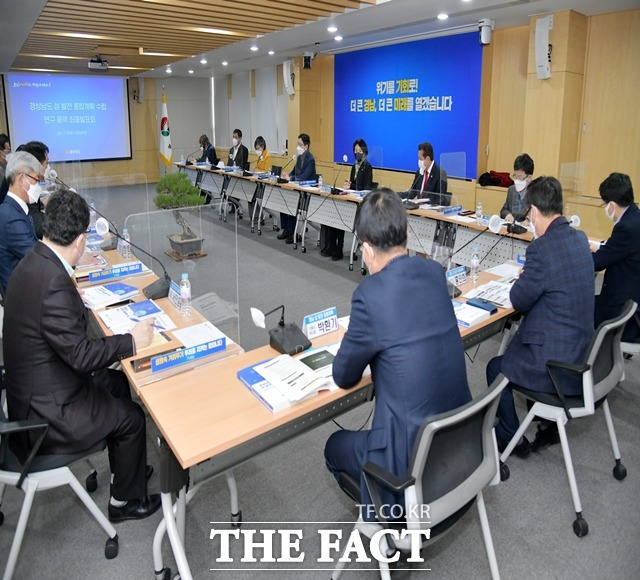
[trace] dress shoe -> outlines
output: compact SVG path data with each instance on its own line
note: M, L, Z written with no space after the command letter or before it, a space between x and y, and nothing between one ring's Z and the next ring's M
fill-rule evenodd
M552 445L557 444L560 442L559 434L556 425L554 424L543 429L539 424L536 435L531 447L534 452L540 451L540 450Z
M526 459L530 455L531 451L531 445L527 438L523 436L522 442L515 446L511 454L517 457L522 459ZM497 440L499 453L502 454L510 442L499 438Z
M293 234L285 239L285 243L288 244L293 244L294 242Z
M129 520L138 520L146 518L153 514L160 508L161 502L160 494L151 494L141 499L128 500L124 506L118 507L109 504L108 511L109 521L113 523L117 523Z
M331 256L331 260L334 261L338 261L343 259L344 257L344 255L342 251L335 251Z
M287 238L292 237L292 232L291 232L287 230L282 230L278 236L277 235L277 239L282 240Z
M333 250L330 248L325 248L321 250L320 254L324 257L329 257L333 255Z

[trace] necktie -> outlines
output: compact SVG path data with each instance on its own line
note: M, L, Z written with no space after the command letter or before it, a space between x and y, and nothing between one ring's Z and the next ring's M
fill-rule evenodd
M425 170L423 182L421 190L421 193L423 193L426 187L429 177L429 172Z

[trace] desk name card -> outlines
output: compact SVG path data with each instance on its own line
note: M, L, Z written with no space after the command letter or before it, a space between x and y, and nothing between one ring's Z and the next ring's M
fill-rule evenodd
M129 264L89 273L88 279L90 283L103 281L109 279L125 277L142 272L142 263L139 262Z
M182 301L180 294L180 289L177 283L171 280L170 285L168 296L169 301L180 311Z
M456 286L459 286L466 283L466 270L465 266L459 266L451 269L446 272L446 277L449 282Z
M454 205L456 206L451 206L444 209L443 214L444 215L450 215L454 214L456 215L463 210L462 205Z
M186 348L184 348L168 353L159 355L151 358L151 367L152 373L158 372L202 358L219 351L225 350L226 346L226 338L223 337L206 343Z
M305 316L303 323L303 331L307 338L312 339L334 331L338 329L337 312L336 306L323 311Z

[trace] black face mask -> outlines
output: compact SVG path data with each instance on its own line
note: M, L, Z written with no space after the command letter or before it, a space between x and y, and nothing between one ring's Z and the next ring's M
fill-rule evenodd
M362 161L364 157L364 154L362 153L355 153L355 157L358 162Z

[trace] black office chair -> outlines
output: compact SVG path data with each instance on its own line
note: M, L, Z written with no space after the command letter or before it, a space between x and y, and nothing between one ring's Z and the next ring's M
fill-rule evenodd
M451 529L476 501L492 577L498 580L499 574L482 492L486 486L499 480L497 450L493 428L500 394L509 381L500 374L489 389L472 401L457 409L429 418L421 428L414 445L408 473L399 478L370 461L363 468L366 484L377 514L377 522L365 521L360 515L353 529L370 538L382 529L394 529L400 532L405 529L430 531L429 539L423 540L422 547L428 546ZM397 494L403 492L406 518L401 522L389 522L382 510L379 486ZM409 552L412 548L410 535L395 541L385 534L381 538L379 551L389 559L396 550ZM339 483L346 493L360 504L359 482L343 473ZM380 578L390 579L388 563L380 561ZM346 563L338 561L331 578L337 580Z
M621 337L626 323L635 313L637 304L629 299L618 317L604 322L598 327L582 364L571 364L558 361L548 361L547 368L557 393L541 393L514 386L514 390L520 392L533 404L522 424L500 457L501 462L505 462L535 416L556 423L559 434L576 516L573 526L574 533L580 538L588 534L588 525L582 514L582 509L565 428L569 420L593 415L596 409L601 406L604 412L615 461L613 476L618 480L623 480L627 473L625 466L621 463L620 453L607 399L608 394L617 386L624 376L624 362L621 347ZM564 396L561 386L567 380L581 380L583 391L582 395L572 397ZM500 470L505 480L509 477L509 469Z

